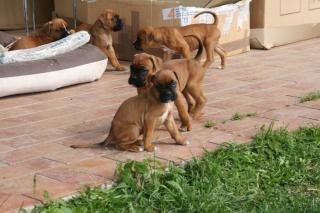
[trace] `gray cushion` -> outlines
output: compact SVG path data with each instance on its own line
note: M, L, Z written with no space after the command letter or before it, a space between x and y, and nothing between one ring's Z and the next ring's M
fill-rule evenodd
M7 33L0 31L0 44L5 47L10 44L16 40L15 37Z
M76 84L95 81L101 77L107 66L107 59L105 54L97 47L89 44L87 44L79 48L70 52L46 59L25 62L6 64L0 64L0 97L18 94L29 93L54 90L59 88Z
M94 62L105 60L106 58L105 54L97 47L90 44L87 44L73 51L56 56L50 58L32 61L15 63L7 64L0 64L0 78L31 75L49 72L54 72L54 71L66 69Z

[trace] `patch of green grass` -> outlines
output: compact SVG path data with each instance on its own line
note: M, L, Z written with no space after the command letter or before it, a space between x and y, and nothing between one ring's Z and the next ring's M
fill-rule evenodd
M242 114L238 112L237 112L233 115L232 116L230 120L234 121L237 120L241 120L248 117L256 116L257 114L256 112L252 112L244 114Z
M302 103L315 100L320 99L320 91L313 91L315 92L311 92L303 96L302 95L299 99L299 102Z
M168 169L163 169L159 163L152 160L141 162L130 161L118 166L116 183L110 189L86 188L79 197L66 201L59 200L49 201L46 205L33 208L34 213L43 212L47 213L66 212L86 213L93 212L182 212L202 212L206 213L217 212L243 213L252 212L284 212L320 212L320 126L303 127L293 132L289 132L285 129L274 130L270 127L268 128L262 127L260 132L255 136L251 144L236 145L232 144L227 144L214 152L208 152L200 159L193 159L181 167L170 164Z
M204 127L207 128L211 128L215 126L216 126L216 122L215 122L211 120L210 120L208 121L207 121L204 123Z

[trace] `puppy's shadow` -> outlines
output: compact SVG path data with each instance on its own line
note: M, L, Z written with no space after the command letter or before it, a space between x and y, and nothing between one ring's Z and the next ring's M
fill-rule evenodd
M156 145L163 145L161 144L166 145L178 145L176 143L172 142L158 141L157 141L152 142Z

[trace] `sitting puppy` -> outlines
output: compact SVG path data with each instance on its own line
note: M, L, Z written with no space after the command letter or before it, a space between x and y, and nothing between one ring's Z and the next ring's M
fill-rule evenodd
M207 100L202 89L202 82L205 74L206 68L201 66L200 62L203 50L201 39L196 36L190 35L199 41L199 46L198 53L194 59L179 59L168 61L163 64L161 59L157 57L144 53L135 55L135 56L131 65L131 70L129 80L129 84L131 84L137 88L138 94L142 93L152 86L152 81L149 80L152 75L157 72L163 72L160 70L171 70L175 76L178 85L177 90L177 99L175 100L175 104L178 110L180 119L182 123L180 129L182 131L191 131L191 126L189 116L187 111L183 103L183 95L186 99L188 104L188 111L194 118L198 118L201 114L201 112L204 107Z
M53 42L63 38L69 35L70 34L68 30L67 29L67 24L63 19L57 18L50 21L43 25L43 27L39 30L33 33L29 36L22 37L22 38L18 40L13 44L9 50L14 50L31 48L39 46Z
M186 145L187 141L180 134L174 120L172 113L173 101L177 98L176 90L177 84L175 76L173 72L169 70L164 70L155 74L151 78L153 85L148 91L141 95L130 98L123 102L116 113L113 119L108 137L103 142L96 144L76 145L70 146L73 148L82 148L107 146L108 144L115 143L118 149L123 150L137 152L142 150L140 146L141 142L144 144L144 150L151 152L155 147L152 143L154 129L161 124L164 124L171 136L176 142L177 144ZM142 141L138 139L140 135L144 135Z
M112 65L117 71L121 71L126 70L119 62L115 54L113 46L113 42L111 34L112 30L114 32L122 30L124 24L117 13L110 9L106 9L98 18L93 25L87 24L82 24L76 28L76 31L84 30L89 32L91 36L91 43L96 46L100 48L106 55L110 61Z
M193 17L195 18L202 14L207 13L211 14L215 20L213 24L192 24L187 26L181 27L147 27L142 29L138 31L137 38L134 44L136 50L141 50L152 47L163 45L181 54L184 58L191 59L191 51L198 49L198 42L191 38L184 38L184 36L189 35L194 35L201 39L206 51L207 59L204 65L207 69L214 61L214 51L218 53L221 58L221 64L220 68L224 69L225 65L226 57L225 53L221 46L218 43L221 34L218 28L218 18L216 14L212 12L208 11L204 11L197 14ZM168 56L165 57L168 59Z

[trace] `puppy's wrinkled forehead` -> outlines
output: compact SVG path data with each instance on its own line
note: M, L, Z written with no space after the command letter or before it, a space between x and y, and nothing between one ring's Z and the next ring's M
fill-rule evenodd
M103 14L104 17L108 19L112 19L114 17L119 17L119 14L114 11L110 9L105 9L107 10L104 10L102 14Z
M144 37L150 33L152 33L152 28L150 27L146 27L138 31L138 37Z
M68 25L66 21L60 18L56 18L51 21L51 22L53 26L54 27L58 28L63 27L67 27L67 25Z
M162 84L168 84L174 80L176 80L173 71L169 70L163 70L159 71L156 75L157 81Z
M151 56L150 55L145 53L140 53L142 54L136 54L133 59L132 64L138 66L152 67L153 66L151 61L150 58Z

